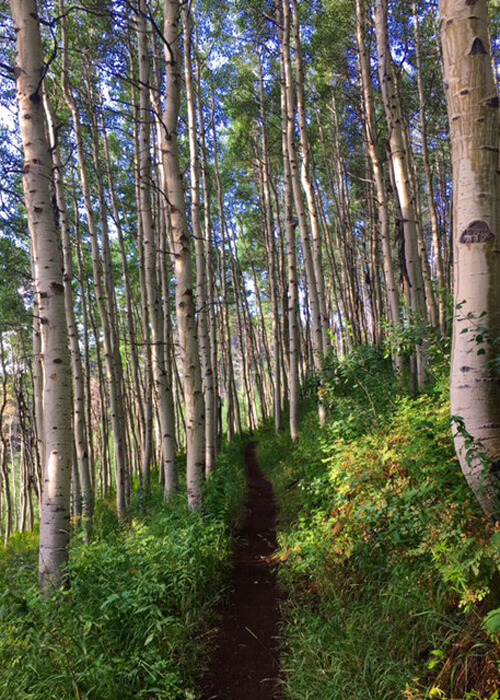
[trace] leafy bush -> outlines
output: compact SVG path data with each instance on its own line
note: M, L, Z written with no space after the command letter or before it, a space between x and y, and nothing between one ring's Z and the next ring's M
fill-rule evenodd
M500 532L484 520L460 472L451 440L447 382L442 374L430 392L414 399L400 394L390 368L377 353L363 348L329 368L323 391L330 409L330 423L320 430L313 402L305 407L298 444L293 447L287 435L273 436L271 426L262 429L258 457L276 487L281 508L279 540L280 581L288 593L284 609L283 652L288 698L368 699L442 697L492 698L499 680L497 636L493 612L481 628L487 610L498 608L496 579L500 560Z
M195 683L203 666L203 637L215 604L222 596L231 552L231 527L240 513L245 487L240 444L232 444L220 457L218 468L206 487L206 504L204 512L189 513L183 496L165 506L160 489L152 494L153 503L147 514L136 513L130 528L120 526L111 510L101 504L94 538L88 546L77 541L72 547L70 569L72 587L46 602L40 597L36 584L36 537L16 538L1 552L0 643L0 697L21 700L80 698L105 700L141 698L156 699L194 698Z

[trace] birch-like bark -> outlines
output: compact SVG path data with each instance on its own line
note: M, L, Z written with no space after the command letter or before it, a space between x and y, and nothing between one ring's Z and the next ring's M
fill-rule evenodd
M273 384L273 410L275 429L277 433L281 430L281 380L282 368L280 348L280 321L279 298L280 294L279 273L274 230L274 220L272 207L271 174L267 128L266 108L262 60L259 60L259 102L261 141L259 171L262 182L267 260L268 264L269 290L271 300L272 312L273 354L274 379Z
M366 21L364 9L364 0L356 0L356 35L359 54L359 63L362 93L364 118L365 141L373 175L377 207L377 215L379 232L382 248L382 254L388 304L388 314L390 323L395 327L400 323L400 309L399 292L395 278L390 237L386 190L381 162L378 155L376 123L373 92L369 58L365 43L365 29ZM396 356L394 364L401 370L401 362Z
M74 201L74 217L77 270L77 278L80 292L80 296L82 308L82 323L83 351L85 402L85 420L87 428L86 434L87 440L87 448L89 456L89 463L91 470L91 478L94 498L95 498L97 486L95 476L95 468L96 470L94 443L92 432L92 386L91 372L89 332L88 328L89 322L89 318L86 289L83 278L83 263L80 236L80 224L78 216L78 205Z
M213 146L214 152L214 166L217 194L217 199L220 221L221 236L220 259L220 275L221 285L220 289L221 303L220 307L222 352L224 359L223 363L226 381L227 416L228 428L228 435L230 439L241 432L241 420L240 409L236 385L232 346L232 337L229 313L229 303L226 271L228 267L227 262L227 240L228 236L224 202L224 193L219 164L217 135L215 129L214 119L212 119Z
M92 523L94 500L91 479L91 470L89 459L85 410L85 399L84 376L77 325L74 309L72 284L73 280L73 267L72 248L64 190L63 164L57 140L55 117L46 89L44 92L44 103L54 170L54 184L59 226L62 244L63 264L63 274L66 320L69 338L72 382L73 416L73 426L76 462L81 492L80 497L85 538L90 536Z
M2 386L2 397L0 405L0 476L2 483L2 522L5 522L5 530L4 537L7 542L12 532L13 518L13 514L10 476L8 464L8 446L5 434L6 430L4 423L4 417L8 399L8 379L3 340L3 333L0 331L0 368L2 376L1 382Z
M41 484L43 480L43 473L46 461L45 457L44 436L43 395L43 372L41 348L41 328L38 301L34 294L32 329L33 361L33 391L35 442L36 457L39 480ZM32 276L34 279L33 246L31 243L31 268Z
M434 195L434 188L432 172L430 163L427 132L427 125L426 102L423 81L420 42L419 19L417 2L413 0L412 9L414 25L415 55L417 74L417 85L419 100L419 117L421 136L422 158L426 182L427 202L431 227L434 258L434 265L438 290L439 326L441 333L445 333L446 320L445 315L445 283L438 220Z
M108 133L103 123L102 128L104 147L104 161L110 198L111 210L116 230L120 255L126 306L127 330L129 340L134 392L135 394L137 419L141 437L141 449L147 452L150 448L151 440L150 431L146 426L146 421L144 405L145 401L143 394L140 377L141 377L137 344L137 328L134 316L134 307L131 288L129 267L122 223L120 214L112 168ZM144 313L144 321L149 330L148 316ZM142 282L143 270L143 265L140 265L140 277ZM142 254L141 244L139 241L138 246L140 253L140 261ZM134 133L137 125L138 120L134 119ZM148 371L150 365L148 352ZM143 461L149 465L147 458Z
M186 220L184 195L178 148L178 128L182 69L179 47L180 25L180 0L164 0L164 19L165 57L167 81L165 109L163 115L164 137L162 141L162 152L167 188L167 198L174 251L174 271L176 279L176 306L179 335L183 353L184 385L184 397L186 412L187 489L189 508L194 509L201 507L202 497L201 487L205 471L205 420L193 288L190 238Z
M99 259L99 243L97 235L91 235L93 268L97 274L96 291L98 301L99 315L104 314L101 318L104 336L108 335L109 353L105 350L109 383L112 428L114 444L116 495L117 510L120 518L125 517L131 490L131 480L128 439L125 410L127 399L127 389L124 382L123 367L120 345L120 332L115 287L113 277L108 220L108 199L104 185L103 170L100 155L100 137L96 113L97 109L90 104L92 148L100 213L101 244L102 266ZM91 206L90 199L85 197L87 213ZM98 291L97 284L101 285Z
M45 459L40 527L39 572L41 588L47 593L63 584L64 566L68 560L70 507L70 483L72 451L73 447L71 425L71 381L61 256L53 211L50 187L51 177L51 158L47 139L41 90L45 71L37 8L34 0L11 0L10 4L16 31L17 55L15 68L20 127L24 151L23 187L33 251L34 283L41 323L41 355L44 381L43 392L44 431L43 436Z
M290 174L293 197L300 235L308 288L310 315L311 313L311 334L314 358L314 366L317 371L321 370L323 354L321 319L317 282L306 215L301 186L295 134L295 103L293 75L290 54L290 39L291 21L289 0L283 0L283 29L281 33L284 74L284 89L286 93L287 125L286 136L286 151L290 166Z
M301 150L300 177L306 200L312 237L312 252L314 272L316 281L321 334L322 352L323 357L327 355L330 347L328 320L325 289L325 277L323 267L321 233L311 172L310 148L306 118L304 90L304 74L298 5L298 0L291 0L292 16L292 25L295 55L296 81L296 98Z
M417 239L417 243L424 287L427 313L429 321L433 328L439 328L439 313L432 283L432 278L428 252L423 230L419 191L417 182L415 165L408 128L405 123L402 129L405 149L408 160L408 172L410 189L413 194Z
M286 89L284 36L285 32L289 32L289 19L288 26L284 25L280 54L281 84L281 111L282 145L284 172L284 197L286 217L286 247L288 278L288 297L287 306L289 342L288 346L289 364L289 414L291 438L294 443L298 440L299 405L299 349L300 345L299 324L298 287L296 251L295 224L293 210L293 199L292 180L289 155L288 156L289 138L289 110L287 102L288 94Z
M163 250L160 256L160 267L161 293L163 301L163 313L164 319L163 328L164 336L163 340L164 358L166 377L165 388L166 386L166 403L167 407L168 423L171 427L171 435L169 435L169 449L171 456L170 463L175 465L175 472L172 476L177 489L178 487L178 475L176 457L177 442L176 437L176 426L177 424L175 416L173 366L175 364L173 334L172 329L171 296L171 284L172 274L170 260L170 256L167 250ZM161 231L165 232L167 228L167 223L163 220L164 210L162 212ZM162 241L166 240L165 233Z
M205 467L206 475L210 475L213 471L215 464L215 423L216 419L214 386L208 321L207 268L205 257L205 242L201 224L200 209L200 195L196 109L196 103L193 82L193 74L191 54L192 50L192 23L191 18L192 8L189 4L185 4L183 13L184 21L184 62L187 106L190 159L191 226L195 244L196 266L196 302L198 318L198 336L205 407Z
M148 311L151 327L152 351L152 371L158 407L158 425L160 436L161 470L164 481L165 498L171 498L177 489L177 476L175 460L175 436L168 403L170 389L169 378L165 365L164 340L164 318L161 294L161 285L158 281L157 270L157 250L152 208L151 186L152 180L151 155L151 138L152 116L150 96L150 64L147 29L145 16L146 6L144 0L140 0L137 14L139 61L139 145L138 163L139 188L139 213L141 222L144 248L144 264Z
M411 311L416 321L425 321L427 317L422 270L418 253L415 205L410 183L408 158L405 147L403 129L403 117L396 82L396 78L389 45L387 11L387 0L375 0L375 22L381 89L389 132L389 150L397 195L401 211L404 234L405 263L408 277ZM423 345L416 345L418 387L422 388L426 382L426 358Z
M488 31L488 3L484 0L468 3L458 0L440 0L445 87L450 125L453 171L454 293L454 308L451 380L451 411L455 419L455 444L461 467L470 486L485 512L498 519L500 515L499 485L498 478L500 463L500 383L498 377L498 343L500 334L500 191L499 150L499 97L493 76L490 59L491 48ZM459 418L477 444L468 448L463 430L457 429ZM482 459L480 453L484 451L489 460Z
M103 331L105 360L109 386L111 409L111 417L114 442L117 510L120 518L124 518L127 505L127 473L126 450L123 417L122 377L118 372L120 359L117 344L118 340L113 331L109 310L109 305L113 304L113 294L109 295L109 280L106 288L103 278L101 255L98 239L98 232L92 199L86 158L84 150L79 110L72 94L67 75L67 46L64 38L64 66L63 86L65 98L71 113L76 143L81 183L91 243L92 268L98 309ZM103 229L105 220L103 211Z
M210 345L214 404L213 440L216 456L218 451L220 414L218 364L218 347L216 309L216 294L214 274L213 237L211 209L211 195L208 167L205 122L202 105L201 84L201 70L200 61L196 60L197 89L196 93L201 164L201 172L203 199L203 237L206 248L205 252L209 338Z

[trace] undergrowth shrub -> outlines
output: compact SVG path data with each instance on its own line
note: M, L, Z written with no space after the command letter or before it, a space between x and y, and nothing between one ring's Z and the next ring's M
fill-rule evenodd
M241 456L241 444L234 443L219 457L217 470L206 486L204 512L189 513L183 496L165 506L160 488L155 486L147 512L137 508L130 527L121 527L110 507L100 504L93 540L88 546L77 540L72 545L70 564L71 588L44 602L39 595L36 583L37 536L15 536L0 555L0 698L20 700L61 700L70 699L107 700L140 698L170 700L195 697L195 685L203 666L203 641L215 604L223 594L232 545L231 530L241 510L245 489L245 479Z
M284 607L283 654L288 698L336 700L347 698L382 700L400 698L494 698L499 679L497 573L500 562L500 532L483 518L461 474L451 439L447 382L442 372L429 392L413 399L399 392L389 364L373 350L363 348L327 367L321 392L331 414L328 426L319 429L315 400L304 405L299 442L293 447L287 434L275 436L270 425L261 430L258 456L263 467L274 483L281 509L279 537L280 579L288 594ZM493 609L485 629L484 615Z

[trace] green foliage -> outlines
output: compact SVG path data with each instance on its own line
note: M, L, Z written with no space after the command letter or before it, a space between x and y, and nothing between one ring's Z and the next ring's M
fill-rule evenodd
M414 399L400 393L388 362L373 350L358 347L352 355L325 368L323 393L330 411L330 423L322 430L317 425L316 406L306 406L298 444L293 447L287 435L273 436L270 425L262 430L258 458L274 483L281 507L279 541L281 562L280 579L287 592L283 641L288 698L366 699L444 697L490 697L498 680L497 624L498 610L492 611L483 624L491 639L481 628L483 617L495 604L497 570L500 563L500 537L493 526L485 522L460 472L451 438L447 382L442 371L430 392Z
M41 598L36 585L36 537L14 536L8 548L1 550L0 647L0 697L20 700L80 698L105 700L141 698L170 700L195 697L193 688L203 666L203 634L213 614L213 606L222 596L231 553L231 527L239 516L245 490L240 444L234 442L220 455L217 471L206 486L206 507L204 512L189 513L183 497L165 506L160 489L152 495L153 505L146 516L135 515L130 528L120 527L111 511L102 503L99 509L94 540L88 545L77 542L72 548L70 570L72 584L70 590L60 592L47 602Z
M379 349L368 345L363 345L356 348L347 356L339 358L333 355L329 356L324 364L321 394L326 405L332 414L328 429L332 438L339 429L345 438L347 432L353 437L362 433L371 425L378 423L382 413L391 402L396 388L396 383L389 360L383 356Z
M395 326L387 322L384 323L384 345L387 356L396 355L409 356L414 353L415 346L423 344L431 335L433 331L432 326L426 321L412 315Z

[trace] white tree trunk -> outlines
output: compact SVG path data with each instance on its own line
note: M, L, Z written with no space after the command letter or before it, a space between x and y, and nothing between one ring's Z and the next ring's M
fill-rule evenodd
M411 311L416 321L425 321L427 317L422 270L417 247L417 227L414 197L410 183L408 156L405 146L403 130L403 118L389 44L387 12L387 0L375 0L375 23L381 88L389 131L389 142L391 163L393 171L395 186L400 207L404 234L405 262L408 279ZM426 357L422 345L416 345L418 384L421 389L426 384Z
M291 438L294 443L298 440L299 406L299 362L300 344L299 309L295 225L293 211L293 196L290 160L288 152L289 144L289 108L287 103L288 93L286 89L285 50L285 33L289 31L289 16L287 23L282 30L283 34L281 44L280 57L281 79L281 119L284 174L284 189L286 241L288 277L288 293L287 306L288 328L289 386L289 417Z
M145 280L148 310L152 334L152 371L158 407L158 418L160 437L161 469L164 480L165 497L170 498L177 489L177 475L175 461L175 454L172 450L175 426L171 418L169 407L170 379L165 366L164 339L164 318L160 286L157 274L157 249L152 208L151 187L152 178L151 157L151 137L152 117L150 95L150 68L145 14L146 10L144 0L140 1L138 15L139 79L139 153L138 162L140 218L143 236Z
M486 0L465 3L461 0L441 0L442 38L445 79L452 149L453 175L454 269L454 310L451 380L451 414L462 419L466 430L476 442L476 446L468 450L463 431L455 430L455 443L462 470L483 509L496 518L500 517L498 479L500 463L500 384L498 367L500 327L500 199L499 148L499 98L491 67L490 57L491 49L488 31L488 9ZM479 456L483 451L492 462Z
M54 217L50 187L51 177L51 158L47 140L42 97L42 84L45 71L37 10L34 0L11 0L11 8L16 30L17 56L15 69L21 134L24 150L23 185L30 232L33 247L34 281L41 324L41 352L43 372L43 404L44 424L43 443L45 458L40 528L39 573L41 586L47 592L63 583L63 566L67 562L70 531L70 481L73 444L71 426L71 382L61 257Z
M323 349L321 319L317 280L301 185L295 133L295 103L293 74L290 53L290 42L291 20L289 0L283 0L283 29L281 33L284 76L284 88L286 95L287 123L287 145L286 152L289 160L292 191L298 221L308 289L309 305L312 323L311 324L314 366L317 371L321 371L323 355Z
M192 27L191 16L192 8L187 3L184 7L184 28L185 46L184 57L190 157L191 226L195 244L196 268L196 302L198 317L198 336L206 417L205 434L205 470L207 476L211 474L215 466L215 424L216 418L215 399L208 319L207 270L205 255L206 243L203 236L200 214L200 196L196 108L191 55L192 45Z
M176 279L176 306L179 335L183 353L184 387L184 398L186 410L186 436L188 504L191 509L201 507L201 487L205 469L205 421L198 342L196 325L190 240L186 218L184 193L179 159L177 134L181 91L181 61L179 49L179 28L180 0L164 0L164 36L166 41L165 54L167 80L166 103L163 117L164 137L162 141L163 160L167 187L167 197L174 252L174 271Z
M437 213L434 198L434 188L429 153L427 131L426 103L422 71L420 41L418 6L417 1L412 0L412 8L414 23L415 57L417 72L417 84L419 99L419 117L422 142L421 146L427 189L427 201L431 226L434 257L434 262L437 285L439 313L439 327L442 334L446 331L445 285L442 254Z
M375 111L369 57L365 43L365 23L364 0L356 0L356 35L359 54L359 62L364 115L365 140L373 174L377 204L378 224L381 243L387 300L388 315L391 325L395 326L399 324L401 315L400 308L399 292L394 272L392 257L392 248L390 238L386 191L382 166L378 155ZM404 367L400 356L394 356L394 363L399 375Z
M311 171L310 149L306 117L304 90L304 72L302 54L302 44L300 34L300 25L298 5L298 0L292 0L291 4L292 12L292 25L295 53L297 106L301 151L300 176L306 200L312 236L312 244L313 264L316 282L320 320L322 351L322 357L327 355L330 347L328 317L326 308L325 277L322 259L322 247L321 234ZM325 415L322 420L327 420Z
M89 459L86 422L85 417L85 401L84 378L78 331L74 310L72 285L73 279L73 271L72 248L64 193L63 166L61 155L58 147L54 114L48 95L44 91L44 101L47 120L50 144L54 166L54 183L59 225L62 244L66 319L69 338L71 364L73 411L73 426L75 450L81 494L82 513L85 539L89 537L92 524L94 502Z

